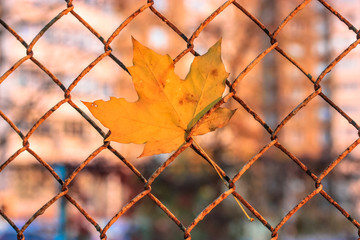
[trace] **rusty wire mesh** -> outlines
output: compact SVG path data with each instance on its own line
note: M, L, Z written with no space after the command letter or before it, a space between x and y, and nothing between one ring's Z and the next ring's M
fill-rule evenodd
M360 137L349 146L318 175L314 174L309 168L279 141L278 134L287 123L303 108L316 98L321 98L344 118L359 132L359 125L326 95L322 90L322 79L350 52L360 44L360 31L355 27L327 2L323 0L318 0L328 11L334 15L354 33L356 40L350 45L327 66L318 77L314 78L295 60L284 50L278 44L277 37L287 23L293 19L312 0L305 0L286 16L274 32L270 32L267 27L238 2L234 0L227 1L220 6L198 26L191 36L187 36L178 29L176 25L171 22L154 7L154 1L150 0L146 2L122 22L109 38L105 39L76 12L76 2L70 0L64 3L64 10L58 13L33 39L30 43L25 42L22 37L5 22L0 19L1 25L17 39L26 49L26 56L20 59L7 71L0 77L0 84L4 82L20 65L27 61L32 61L53 80L64 93L64 98L44 114L31 128L28 132L22 132L14 122L0 110L0 115L22 139L23 146L2 164L0 168L0 173L15 159L23 152L28 152L33 156L48 170L61 186L61 190L31 216L23 226L18 227L6 213L0 210L0 214L17 233L18 239L25 239L24 232L33 222L37 218L53 204L63 198L75 206L78 210L93 226L99 233L99 239L107 239L107 232L120 217L143 198L149 198L168 216L169 221L173 221L184 234L184 239L191 239L191 232L208 214L230 195L236 197L269 231L270 239L278 239L278 232L290 218L314 197L320 195L325 199L344 216L344 220L351 222L358 231L360 237L360 223L355 219L324 190L322 182L327 176L360 142ZM193 144L191 136L193 129L189 133L185 144L178 149L147 179L141 173L132 163L111 146L111 142L105 142L82 162L66 179L62 179L48 163L32 150L29 140L42 123L62 105L67 104L73 108L105 139L109 133L104 133L96 123L72 101L72 90L93 67L108 55L121 69L128 71L121 60L112 54L112 50L110 46L113 41L125 27L147 8L185 41L188 45L174 60L175 64L187 54L199 55L194 49L194 41L202 32L204 28L227 8L235 8L242 12L252 21L268 36L269 44L268 48L256 57L236 78L233 82L226 81L231 91L199 121L206 119L207 115L223 104L230 100L236 102L248 112L268 133L269 140L267 144L237 172L233 178L229 178L224 170L213 162L213 166L228 182L229 189L223 192L196 217L189 226L185 226L152 192L152 185L155 180L185 149L190 148L207 161L211 161L203 151ZM271 225L267 219L235 190L235 184L241 177L266 151L273 147L277 148L289 157L294 162L294 168L301 168L312 180L315 186L313 191L300 201L275 225ZM312 93L301 102L273 129L236 94L236 86L264 57L272 51L276 51L302 72L313 85L314 89ZM84 168L101 152L105 149L109 150L129 168L144 185L144 190L123 206L119 206L120 210L108 222L105 226L101 226L94 219L69 193L69 185ZM70 14L75 18L104 44L104 51L100 56L84 69L80 75L66 88L60 80L46 67L46 63L39 62L33 55L33 48L46 31L56 22L66 14Z

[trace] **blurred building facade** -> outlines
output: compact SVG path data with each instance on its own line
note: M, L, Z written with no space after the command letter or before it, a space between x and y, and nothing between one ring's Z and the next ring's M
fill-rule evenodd
M55 23L36 44L33 50L35 59L47 68L63 85L59 86L41 69L29 60L24 63L2 82L0 89L0 110L26 135L41 116L64 98L64 92L85 68L103 52L103 44L72 15L68 14ZM89 128L88 124L78 112L68 104L63 104L60 108L35 130L29 141L30 146L40 157L54 168L64 179L104 141L93 128ZM29 218L32 214L60 191L58 182L37 162L35 157L25 151L21 154L2 171L0 189L0 208L19 224ZM82 202L83 206L100 218L117 211L124 201L128 201L130 188L123 181L128 172L110 168L106 163L110 160L110 154L105 154L96 160L105 162L99 167L91 166L75 181L73 190L76 200ZM23 1L4 1L0 3L2 19L12 28L29 44L32 40L46 24L67 6L63 1ZM81 80L71 94L73 102L81 108L81 100L90 101L115 95L116 88L120 85L121 77L114 62L110 59L106 59ZM99 29L109 37L115 28L111 23L119 22L122 17L114 8L114 1L77 1L76 5L83 18L93 20L93 27ZM54 207L49 208L39 221L58 226L62 214L66 213L65 219L73 224L68 224L68 240L85 231L90 226L84 227L78 222L83 220L81 214L69 204L65 207L60 200ZM27 50L9 32L2 28L0 37L1 47L1 75L25 55ZM18 134L1 118L0 123L0 156L2 164L22 146L22 141ZM2 218L1 231L5 225ZM57 236L53 231L51 237Z
M276 51L271 51L240 83L237 89L238 95L273 129L300 103L314 90L313 84L303 73ZM316 1L307 6L282 30L277 38L280 47L311 74L314 80L336 55L341 47L349 43L348 36L355 41L356 36L344 32L349 30ZM322 100L318 99L299 112L279 133L279 141L300 159L306 159L314 168L342 152L355 139L357 132ZM103 138L69 104L64 104L35 131L29 140L31 148L44 160L50 164L64 166L69 173L102 144ZM50 70L67 88L91 62L103 53L103 44L69 13L53 25L36 44L33 51L36 59ZM26 134L39 118L63 98L64 92L52 79L28 59L0 85L0 109ZM242 12L233 5L216 17L201 33L194 43L196 51L201 54L222 37L222 55L231 82L259 54L271 45L268 37ZM131 174L112 153L104 151L74 182L73 193L86 208L100 218L112 216L135 193L128 179ZM10 216L21 219L27 219L52 196L58 192L58 184L48 173L44 173L34 157L29 154L23 153L0 174L0 204ZM238 109L229 126L199 139L221 164L239 169L243 163L248 160L270 141L270 134L235 102L229 102L231 106ZM160 53L169 54L173 59L186 48L186 42L148 9L132 21L118 36L111 45L114 55L126 66L130 66L132 53L131 36ZM80 101L93 101L97 99L107 99L111 96L121 96L133 101L137 99L130 76L108 56L93 68L77 85L71 93L73 102L89 115ZM63 1L20 0L0 2L2 18L29 44L39 31L66 6ZM142 5L144 1L89 0L73 1L76 12L106 39L132 13ZM357 67L360 58L359 51L351 54L322 83L327 95L356 120L360 113L355 92L359 88ZM206 1L195 0L173 1L155 1L154 7L172 22L189 38L200 23L222 3L216 0ZM266 163L260 161L257 178L261 183L248 186L251 198L265 191L264 198L253 201L274 201L281 207L296 203L297 199L285 195L286 185L274 187L281 179L274 183L267 182L265 178L274 178L282 173L289 164L272 168L272 175L261 174L261 168L266 168ZM294 1L238 1L273 31L298 3ZM4 74L16 61L25 56L26 49L5 29L0 30L0 75ZM12 130L4 120L0 118L0 164L4 162L22 146L21 138ZM188 54L176 64L176 72L184 79L194 56ZM140 152L135 146L115 145L125 157L135 161ZM359 16L353 13L352 1L339 1L344 14L359 24ZM291 160L277 151L269 151L267 157L278 166ZM47 210L44 218L52 218L60 213L60 207ZM286 175L286 183L296 185L301 178ZM353 175L348 166L344 164L343 171ZM354 183L350 188L355 189L359 185ZM351 164L356 164L356 153Z

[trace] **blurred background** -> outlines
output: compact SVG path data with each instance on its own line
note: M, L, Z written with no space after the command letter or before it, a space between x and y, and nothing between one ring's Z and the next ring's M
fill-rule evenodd
M356 128L320 97L316 97L278 132L279 141L316 174L320 174L329 164L359 137ZM274 226L299 202L314 189L313 180L279 149L272 147L237 182L237 191ZM316 79L332 60L356 40L356 34L317 1L312 1L287 24L277 37L280 47ZM300 103L315 90L313 84L303 73L276 51L271 51L237 86L237 95L273 129ZM143 190L143 183L113 154L107 150L102 152L79 173L71 184L69 194L103 227L126 203ZM225 190L225 186L210 165L188 148L153 183L152 191L179 219L186 227L210 203ZM64 179L94 151L103 144L103 138L71 105L63 104L29 138L30 147ZM89 64L104 52L104 45L70 13L52 25L33 47L34 57L61 81L66 89ZM0 110L25 134L51 108L64 98L64 92L48 75L28 59L0 83ZM0 172L0 209L20 227L40 208L60 191L60 185L34 156L24 151ZM203 55L218 39L222 38L222 56L231 83L253 59L271 45L269 38L257 25L235 6L229 6L206 26L194 43L194 50ZM269 133L237 102L230 100L228 106L239 109L227 127L197 138L200 144L231 178L264 146L271 141ZM279 239L295 240L332 239L357 239L357 229L335 208L321 196L316 196L290 219L281 230ZM131 36L158 52L175 58L187 47L187 43L147 8L125 27L111 44L112 54L126 66L132 66L132 51ZM154 202L145 197L116 222L108 232L108 239L120 240L183 239L183 233ZM72 101L91 117L81 101L108 100L110 96L123 97L130 101L136 101L137 96L128 73L110 57L106 57L84 76L71 93ZM193 239L240 239L245 240L270 239L270 233L259 221L249 222L232 197L228 197L205 218L192 232ZM99 239L99 233L72 204L62 197L33 222L25 232L26 239ZM59 0L0 0L0 18L12 28L29 44L42 28L66 7L66 2ZM357 46L321 81L322 91L357 123L360 119L359 93L360 89L360 50ZM360 216L360 149L356 148L323 180L324 189L357 220ZM138 0L74 0L74 11L86 21L106 40L123 21L146 2ZM154 7L189 38L201 23L224 2L219 0L155 0ZM272 0L236 1L263 23L271 33L301 1ZM26 56L26 48L0 24L0 76L4 74L20 59ZM169 155L165 154L146 158L136 158L142 152L142 145L111 143L114 148L135 165L147 179ZM4 119L0 117L0 164L6 162L22 145L22 139ZM360 0L328 0L330 4L355 26L360 26ZM175 72L184 79L194 56L189 52L176 63ZM0 240L16 239L16 233L4 219L0 217Z

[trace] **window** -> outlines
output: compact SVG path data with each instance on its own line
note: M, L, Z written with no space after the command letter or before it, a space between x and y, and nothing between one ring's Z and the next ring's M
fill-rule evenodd
M36 130L36 132L42 135L44 135L48 136L50 134L51 130L51 125L46 121L42 123Z
M79 137L83 136L84 132L84 128L82 123L77 121L65 121L64 124L64 130L65 134L71 136L75 136Z

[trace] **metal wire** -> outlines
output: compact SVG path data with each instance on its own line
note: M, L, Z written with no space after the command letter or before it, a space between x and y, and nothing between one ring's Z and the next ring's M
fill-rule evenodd
M200 221L225 199L231 195L238 199L269 231L272 240L276 240L279 236L279 231L289 219L315 196L321 196L334 206L360 233L360 223L354 218L324 190L322 182L326 177L360 142L360 137L347 148L318 175L314 173L278 140L278 134L282 129L301 109L306 107L313 99L322 98L332 108L344 117L356 130L360 131L359 125L327 96L322 90L321 84L324 77L348 54L360 44L360 32L353 25L328 3L323 0L318 0L326 9L348 27L356 35L356 40L350 45L329 64L315 80L311 75L278 44L277 36L290 21L312 1L305 0L294 9L281 23L274 32L270 32L266 26L239 3L234 0L227 1L219 7L201 23L191 36L187 36L173 23L158 11L154 6L154 1L149 0L130 15L118 27L110 37L106 40L88 23L76 12L76 3L72 1L64 2L64 9L45 25L29 44L13 29L0 18L0 24L20 42L26 50L26 56L20 59L7 71L0 78L0 84L20 66L27 61L31 61L50 77L53 81L64 93L64 98L42 116L31 128L27 133L23 132L0 109L0 115L19 136L22 140L23 147L19 149L0 166L0 174L15 159L23 152L28 152L42 165L46 168L61 186L61 190L31 216L22 227L18 228L7 214L0 210L0 214L17 233L17 238L21 240L25 239L24 232L31 224L53 204L61 198L65 198L71 204L75 206L78 210L94 227L99 233L99 239L107 240L107 232L120 217L142 199L147 197L157 205L168 216L169 220L174 222L184 234L184 239L190 240L192 230L198 225ZM90 70L106 56L110 56L118 66L128 72L122 61L112 54L111 44L127 25L144 11L148 9L186 42L187 46L174 60L175 64L187 54L199 55L194 49L194 41L202 33L203 29L227 8L234 8L243 13L260 29L266 34L269 40L269 46L250 63L236 78L233 82L226 81L231 91L223 99L205 114L198 122L204 121L210 113L229 100L234 101L252 116L268 133L268 143L236 173L231 180L220 166L216 165L216 170L227 179L229 188L221 194L211 203L191 222L189 226L185 226L152 192L152 183L168 166L181 153L188 148L192 148L198 155L202 153L194 148L192 134L199 124L195 125L188 135L186 142L178 149L148 178L144 177L138 169L119 152L112 147L110 142L105 142L92 153L65 179L61 179L52 167L32 150L29 140L38 127L61 106L67 104L77 111L104 139L108 133L104 133L96 123L72 101L71 95L74 88ZM298 167L308 175L314 183L314 190L303 199L282 218L277 225L271 225L266 218L236 191L235 184L248 169L271 147L277 148L290 158L295 163L293 167ZM268 124L237 95L235 88L239 83L265 56L274 51L279 53L302 72L314 86L314 90L277 125L275 129L270 128ZM108 222L103 228L94 219L69 193L69 185L86 166L100 153L105 149L109 150L127 166L144 185L144 190L123 206ZM104 52L85 68L77 78L67 88L46 66L33 56L32 50L42 36L60 19L67 14L71 14L75 18L104 45Z

